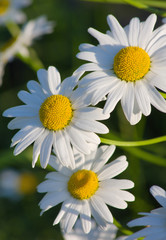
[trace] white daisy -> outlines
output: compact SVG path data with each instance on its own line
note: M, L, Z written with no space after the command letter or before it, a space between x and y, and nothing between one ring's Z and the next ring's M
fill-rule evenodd
M103 124L95 120L101 120L109 118L109 114L105 115L102 113L102 109L94 107L88 107L89 101L86 95L81 95L80 89L73 91L76 86L78 79L82 73L73 74L71 77L67 78L61 83L60 75L56 68L49 66L48 71L44 69L40 69L37 74L40 84L33 80L28 82L27 87L29 89L30 93L26 91L19 91L18 96L25 105L14 107L7 110L3 113L3 116L10 117L16 117L8 125L8 129L20 129L20 131L16 133L12 140L11 146L15 146L14 155L16 155L20 153L32 143L34 142L32 167L34 167L40 153L40 162L43 169L47 166L53 145L55 153L60 159L62 164L69 166L70 165L75 166L73 154L72 146L76 147L77 149L85 154L89 154L94 148L93 144L98 145L100 142L100 138L95 133L105 134L109 132L108 128Z
M10 22L13 21L17 23L22 23L26 20L26 16L20 9L25 7L31 4L31 0L1 0L0 3L0 25L2 25L6 23L6 22Z
M28 47L32 45L33 41L37 39L42 36L42 35L51 33L53 30L54 25L53 22L47 21L46 17L45 16L41 16L36 19L28 22L24 25L18 36L9 40L1 50L0 55L0 85L2 84L2 80L4 72L5 65L14 58L16 54L20 54L24 57L29 57L29 51Z
M85 91L91 94L92 98L92 104L95 105L107 95L107 100L104 107L104 113L110 113L115 107L117 103L121 100L121 104L125 115L128 121L133 125L139 122L143 113L147 117L151 111L151 104L159 110L165 113L166 111L166 101L157 90L156 87L166 92L166 39L166 25L153 30L156 20L156 14L151 14L144 23L137 18L133 18L128 25L123 29L116 19L116 18L111 15L108 16L107 20L111 30L104 34L92 28L88 29L89 33L98 40L99 44L100 45L96 46L89 44L84 44L80 45L80 51L77 55L78 58L92 62L82 65L77 71L92 71L82 79L79 85L80 87L84 87Z
M12 200L18 200L24 195L26 195L34 193L36 191L37 181L38 183L36 176L33 174L27 171L28 172L20 172L16 170L12 169L2 169L4 170L0 171L0 197L3 197L8 198Z
M121 173L127 168L128 164L125 156L121 156L110 163L105 164L109 159L115 150L115 146L108 146L104 145L94 151L88 155L84 155L76 151L74 155L76 164L76 168L68 168L63 166L55 156L51 156L49 163L56 171L47 174L46 176L47 180L42 183L37 187L39 193L48 192L46 194L39 204L41 209L41 214L51 208L61 203L62 203L61 209L54 222L53 225L58 224L62 219L61 226L64 231L70 233L79 215L81 220L83 231L86 233L90 232L91 228L91 217L93 217L97 224L104 229L106 228L108 223L113 223L113 217L109 209L106 204L119 209L125 209L127 205L126 201L134 201L134 196L123 189L131 189L134 185L133 181L127 180L114 179L114 177Z
M87 234L83 231L82 226L81 220L79 219L78 219L74 227L75 228L70 231L72 232L66 233L62 228L62 233L65 240L115 240L116 235L118 228L113 224L108 224L107 229L105 230L101 229L96 223L93 219L91 223L92 226L91 231Z
M166 238L166 191L161 188L162 187L156 186L152 186L150 189L150 191L153 196L158 202L162 207L153 210L149 213L140 213L140 215L145 215L145 216L131 221L128 224L129 227L140 226L146 226L146 228L142 229L128 237L127 240L132 240L136 238L143 237L144 240L165 240Z

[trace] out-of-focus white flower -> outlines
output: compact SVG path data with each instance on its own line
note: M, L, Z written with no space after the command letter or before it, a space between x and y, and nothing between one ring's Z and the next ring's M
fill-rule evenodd
M66 232L70 232L74 226L79 216L82 224L83 231L88 234L91 230L92 216L99 227L106 229L108 223L113 223L113 217L111 212L107 205L120 209L124 209L127 208L127 201L134 201L134 196L126 190L131 188L135 185L132 181L124 179L115 179L114 177L118 175L126 169L128 165L128 163L125 156L121 156L107 164L106 164L113 153L115 149L115 146L109 146L103 145L88 155L81 154L80 152L76 151L74 156L76 168L65 167L60 163L59 159L51 155L49 163L56 171L48 173L45 178L48 178L37 187L38 192L46 192L46 194L40 202L41 214L62 202L62 206L54 222L54 225L60 222L62 229Z
M15 38L13 38L7 43L5 45L1 50L0 53L0 86L2 83L2 79L4 71L5 65L14 58L16 54L20 54L25 57L29 57L29 51L28 47L32 45L33 41L37 39L42 36L42 35L51 33L53 31L54 23L50 21L47 21L46 17L45 16L41 16L35 20L31 20L24 25L22 30L21 30L19 35Z
M91 231L87 234L83 231L81 221L79 218L71 232L67 233L61 228L63 236L65 240L115 240L116 235L118 228L113 224L107 224L106 230L101 229L96 223L93 219L92 222L92 226Z
M0 197L5 197L11 199L18 199L22 196L26 194L31 194L35 192L37 184L37 179L35 175L29 172L20 172L13 169L5 169L0 172Z
M2 25L8 22L12 21L18 23L22 23L26 20L26 16L20 9L25 7L31 4L32 1L30 0L0 0L0 25Z
M145 213L147 212L140 213L140 215L144 215L146 216L130 221L128 224L129 227L141 226L145 226L147 227L143 229L138 231L127 238L127 240L133 240L137 238L143 237L144 240L165 240L166 238L166 191L160 187L158 186L152 186L150 189L150 191L153 196L158 202L162 207L153 210L149 213Z

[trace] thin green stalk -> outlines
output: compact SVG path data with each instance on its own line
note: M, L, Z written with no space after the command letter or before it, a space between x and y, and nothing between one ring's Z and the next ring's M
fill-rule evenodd
M139 141L121 141L109 139L104 138L100 138L101 142L106 144L110 144L113 145L111 144L118 146L133 147L139 146L143 146L150 145L162 142L165 142L166 140L166 136L163 136L159 137L151 139Z
M122 234L129 235L133 234L133 232L125 228L114 218L114 221L113 222L115 226L117 226L118 229Z

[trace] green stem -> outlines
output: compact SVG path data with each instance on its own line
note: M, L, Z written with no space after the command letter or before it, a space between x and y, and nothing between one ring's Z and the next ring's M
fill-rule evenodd
M117 225L117 227L121 233L126 234L124 235L129 235L133 234L133 232L125 228L114 218L114 221L113 222L116 227Z
M159 137L147 140L137 141L121 141L109 139L104 138L100 138L101 142L107 144L119 146L131 147L142 146L150 145L162 142L165 142L166 140L166 136L163 136Z

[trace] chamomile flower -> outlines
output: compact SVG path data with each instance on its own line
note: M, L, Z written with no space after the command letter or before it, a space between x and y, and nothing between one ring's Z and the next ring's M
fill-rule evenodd
M91 71L81 81L79 85L80 87L84 87L85 91L92 96L92 104L95 105L107 95L107 99L103 111L104 113L108 113L112 112L119 101L121 100L121 104L125 115L130 124L134 125L140 121L142 114L148 116L151 112L151 104L160 111L166 113L166 102L157 89L158 88L166 92L166 39L166 26L165 24L153 31L156 20L156 14L151 14L143 23L137 18L133 18L126 27L122 28L114 16L110 15L107 18L108 23L111 30L104 34L92 28L88 29L89 33L98 40L99 44L100 45L96 46L89 44L84 44L80 45L80 53L76 54L79 59L86 60L90 62L81 66L77 71Z
M118 228L113 224L108 224L107 229L105 230L101 229L96 223L93 219L92 222L92 226L91 231L87 234L83 231L82 226L81 220L79 219L78 219L74 227L75 228L70 231L72 232L67 233L62 230L63 236L65 240L115 240L116 235Z
M53 31L54 23L50 21L47 21L46 17L45 16L41 16L34 20L31 20L24 25L18 36L9 40L2 48L0 52L0 85L2 84L2 80L4 72L4 67L5 69L6 64L14 58L16 54L20 54L24 57L29 57L29 51L28 47L29 47L33 44L34 40L35 40L42 36L42 35L51 33Z
M35 175L27 171L28 172L20 172L16 170L12 169L2 169L4 170L0 171L0 197L3 197L8 198L12 200L19 200L22 196L30 194L32 194L36 191L36 187L38 183L38 181Z
M25 7L31 4L31 0L1 0L0 3L0 25L2 25L6 23L7 22L13 21L17 23L22 23L26 20L26 16L20 9Z
M76 164L75 168L67 168L60 163L59 159L51 155L49 163L56 171L48 173L46 176L46 180L37 187L39 193L47 192L39 204L42 214L49 209L61 203L62 203L60 211L53 224L57 224L61 221L61 227L66 233L71 231L79 216L81 220L83 231L86 233L90 233L92 222L92 216L97 224L104 229L106 228L108 223L113 223L113 217L109 209L106 204L119 209L125 209L127 205L126 201L134 201L134 196L123 189L131 189L135 184L129 180L114 179L114 177L121 173L127 168L128 164L125 156L121 156L106 165L107 162L112 155L115 149L115 146L108 146L104 145L94 150L91 154L85 155L75 150L74 155Z
M40 161L42 168L46 167L53 147L55 153L60 159L62 164L69 166L70 165L74 166L75 164L73 154L73 146L85 154L89 154L94 149L94 145L98 145L100 143L100 139L95 133L105 134L109 132L108 128L103 124L95 120L101 120L109 118L109 114L105 115L102 113L102 109L94 107L88 107L89 101L86 95L81 95L80 89L73 91L76 86L79 78L82 73L73 74L71 77L67 78L61 83L60 75L56 68L49 66L48 71L44 69L40 69L37 74L40 84L33 80L28 82L27 87L30 92L25 91L21 91L17 94L21 101L26 104L11 108L5 111L3 115L7 117L16 117L8 125L8 129L21 129L15 135L12 140L12 147L16 145L14 152L14 155L18 155L32 143L34 142L33 153L33 159L32 166L34 167L40 153Z
M143 239L146 240L165 240L166 238L166 191L161 188L162 187L156 186L152 186L150 189L150 191L153 196L162 207L153 210L149 213L145 213L145 212L139 214L141 215L145 215L145 216L131 221L128 224L129 227L140 226L146 226L146 228L142 229L128 237L127 240L132 240L137 238L144 237Z

